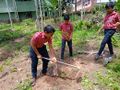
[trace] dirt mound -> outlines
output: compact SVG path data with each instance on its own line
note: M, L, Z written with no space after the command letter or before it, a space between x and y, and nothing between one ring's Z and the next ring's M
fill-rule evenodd
M57 69L53 64L49 64L48 74L47 76L39 77L36 84L33 88L32 90L83 90L82 88L81 81L85 74L86 76L86 74L91 77L92 77L94 73L102 68L103 68L103 66L102 61L99 61L99 63L97 63L94 61L95 51L91 50L90 51L86 51L83 53L81 53L81 52L77 54L73 57L72 58L66 57L64 61L64 62L75 66L79 68L75 68L67 65L57 63ZM3 72L2 76L3 76L0 80L1 84L0 85L0 90L13 90L19 84L23 82L27 79L31 79L31 66L30 68L31 63L30 58L29 60L26 53L22 53L16 57L14 57L14 59L11 65L6 67L8 68L8 72L4 74ZM38 72L42 71L41 70L42 65L43 64L39 63L38 68ZM57 55L59 55L58 53ZM55 73L56 72L58 73Z
M74 68L69 66L59 64L57 65L58 67L57 72L58 76L54 76L54 77L52 76L54 72L53 70L56 68L54 65L49 67L49 72L47 73L50 73L46 76L40 77L37 81L36 85L33 88L33 90L82 90L81 84L80 83L82 79L83 76L87 74L88 75L90 75L96 71L97 71L101 68L103 67L102 64L99 63L99 64L94 61L94 55L88 56L90 55L77 55L77 56L71 59L71 60L67 58L65 61L65 63L68 63L76 66L80 68L80 70ZM82 77L80 78L75 78L77 77Z

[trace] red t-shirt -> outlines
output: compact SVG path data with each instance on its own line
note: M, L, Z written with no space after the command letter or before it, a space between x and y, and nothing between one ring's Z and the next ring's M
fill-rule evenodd
M111 14L107 14L104 19L104 27L102 28L107 29L115 29L118 28L114 25L118 22L120 22L120 16L117 12L113 11Z
M36 48L40 48L47 42L49 43L47 44L52 44L52 38L49 38L45 37L45 33L43 32L36 32L32 38L31 40L36 47Z
M67 24L64 22L61 24L60 25L60 30L64 32L67 32L70 39L72 39L73 26L70 22ZM67 39L62 33L62 39L67 40Z

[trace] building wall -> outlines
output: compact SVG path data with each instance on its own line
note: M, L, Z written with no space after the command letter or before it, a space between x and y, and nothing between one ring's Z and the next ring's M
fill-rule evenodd
M9 22L10 18L9 20L9 16L8 13L0 13L0 22ZM13 12L11 12L11 19L14 21L16 21L15 13Z
M8 2L8 4L9 10L8 10L5 0L0 0L0 21L6 21L4 20L8 21L9 19L8 12L12 13L11 14L11 17L14 21L16 18L15 19L15 14L17 11L20 18L21 19L29 18L30 16L29 17L30 12L32 17L30 18L34 18L35 20L36 16L35 9L36 11L35 6L34 0L25 0L27 1L21 0L16 0L16 6L17 6L16 8L13 1L15 0L7 0Z
M7 13L0 13L0 23L1 21L5 21L9 20L9 17Z
M16 1L17 7L18 12L22 12L35 11L36 9L35 10L35 5L34 0L30 0L32 1Z
M35 19L36 17L36 12L35 11L33 12L19 12L19 14L20 20L27 19L27 18L31 18Z

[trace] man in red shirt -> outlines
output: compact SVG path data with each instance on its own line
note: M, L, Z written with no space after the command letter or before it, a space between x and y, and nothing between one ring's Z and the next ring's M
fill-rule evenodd
M45 43L48 43L49 48L51 56L51 60L54 62L56 62L56 60L54 50L52 44L52 37L55 31L55 30L52 26L48 25L44 28L44 32L36 32L32 38L30 44L31 42L30 55L32 61L31 66L33 68L31 68L33 80L32 85L34 85L36 81L37 77L37 71L38 59L42 59L43 64L42 67L42 73L44 76L47 72L48 64L49 61L44 58L49 58L49 57L46 47Z
M104 19L104 25L101 25L103 26L99 29L98 33L99 32L103 29L104 29L104 37L101 44L100 48L95 58L97 60L98 60L101 54L104 49L106 44L108 44L108 46L110 53L109 57L112 57L114 55L112 43L111 39L114 34L115 33L118 26L120 26L120 15L116 12L113 10L114 6L114 3L112 2L108 2L110 3L107 3L105 7L106 9L106 15Z
M69 15L65 15L64 18L65 21L60 25L60 29L62 34L62 41L61 54L61 58L63 61L64 57L64 53L66 42L67 42L69 49L69 54L71 57L73 53L72 52L72 39L73 27L70 21L69 20Z

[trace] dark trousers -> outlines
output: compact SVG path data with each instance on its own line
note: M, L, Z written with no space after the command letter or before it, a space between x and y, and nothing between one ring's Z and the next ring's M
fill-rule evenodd
M69 49L69 55L72 56L72 40L69 41L62 39L62 43L61 52L61 59L64 59L64 54L66 43L67 42Z
M101 43L100 49L99 50L98 55L102 55L101 54L104 49L106 44L108 44L109 52L110 50L110 55L114 54L113 49L112 43L111 39L112 37L116 31L117 30L110 29L108 30L104 30L104 37Z
M38 59L36 54L32 48L31 46L30 48L30 56L32 61L31 65L32 77L35 78L37 77L37 71ZM43 57L49 58L49 56L45 45L40 48L38 48L38 51L41 55ZM49 61L45 59L42 59L42 64L43 62L42 67L42 73L46 74L45 73L47 72L48 64Z

